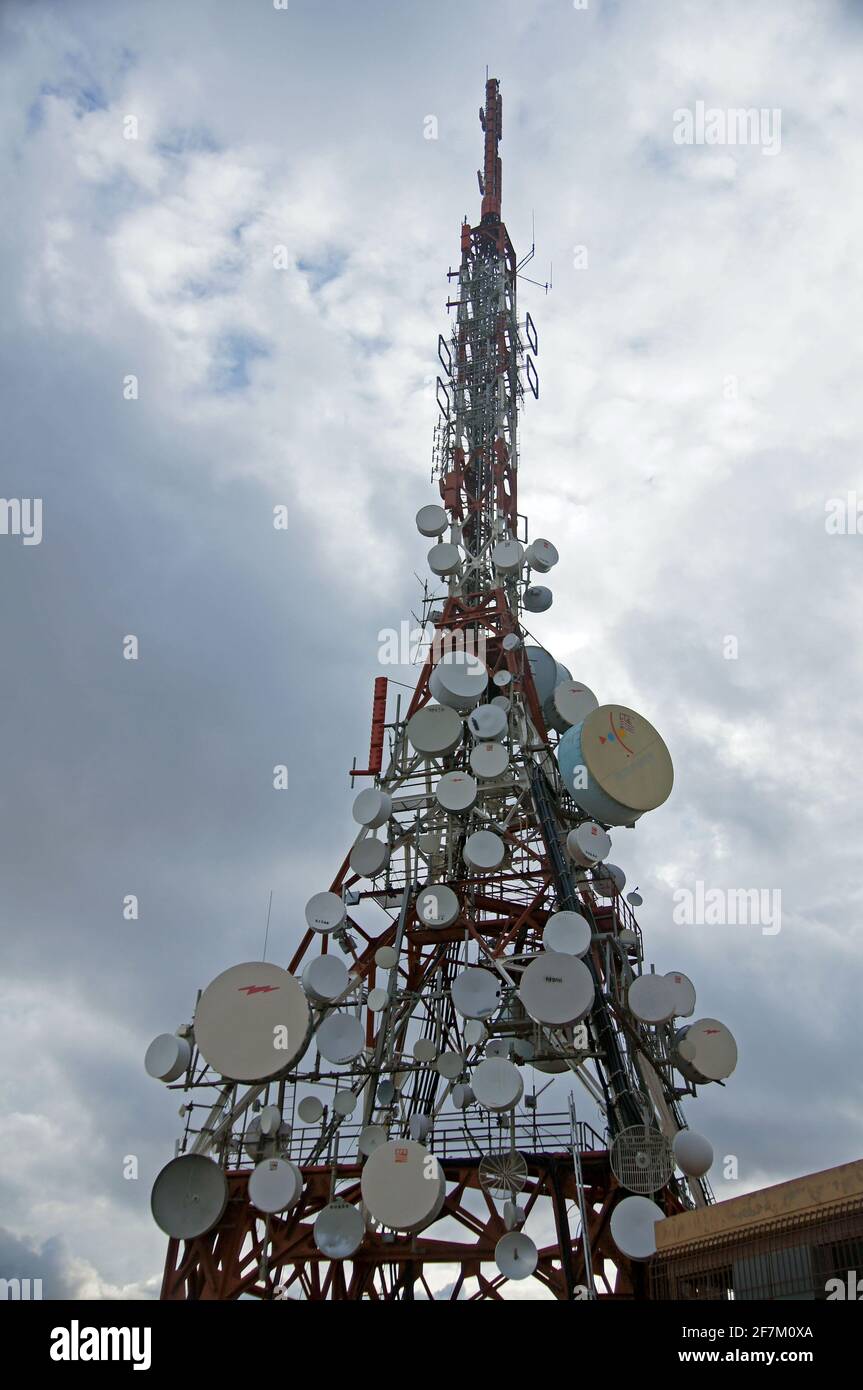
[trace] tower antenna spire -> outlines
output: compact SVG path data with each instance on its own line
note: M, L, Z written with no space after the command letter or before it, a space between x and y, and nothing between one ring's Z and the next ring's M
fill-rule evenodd
M490 216L501 218L501 162L498 149L502 133L502 99L500 95L498 79L487 77L485 91L485 106L480 108L480 122L485 135L483 169L477 173L482 197L481 216L483 221Z

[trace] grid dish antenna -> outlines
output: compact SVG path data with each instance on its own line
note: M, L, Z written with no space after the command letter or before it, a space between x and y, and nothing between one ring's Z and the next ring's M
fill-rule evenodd
M510 1198L521 1192L526 1185L528 1177L528 1165L523 1155L515 1150L505 1150L484 1155L480 1161L478 1172L480 1184L483 1191L493 1195L505 1195Z
M619 1132L612 1145L610 1159L613 1173L623 1187L633 1194L647 1196L661 1190L670 1180L674 1172L675 1160L671 1141L658 1130L652 1127L637 1125Z

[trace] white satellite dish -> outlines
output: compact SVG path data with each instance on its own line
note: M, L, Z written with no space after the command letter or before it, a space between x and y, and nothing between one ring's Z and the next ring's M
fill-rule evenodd
M484 781L494 780L504 775L509 765L509 754L505 745L497 742L478 742L473 746L470 756L470 764L472 772L479 780Z
M314 1002L320 1004L331 1003L340 998L349 988L350 977L346 966L342 960L335 956L327 954L312 959L303 971L302 984L307 996Z
M581 914L574 911L563 910L553 913L548 919L542 933L543 945L547 951L578 957L584 956L590 948L592 932L590 922Z
M513 1109L521 1099L523 1092L523 1084L521 1074L517 1066L505 1059L497 1057L489 1057L479 1064L472 1073L471 1084L476 1099L479 1105L492 1112L500 1112Z
M259 1210L271 1214L291 1211L297 1204L302 1193L303 1182L300 1170L291 1161L280 1158L266 1158L256 1165L249 1178L248 1193L251 1204Z
M616 865L604 862L598 869L595 877L591 881L591 886L598 897L606 899L614 899L621 894L626 882L626 877L624 871Z
M192 1055L192 1048L188 1040L172 1034L161 1034L154 1039L149 1046L145 1055L145 1070L149 1076L167 1083L176 1080L187 1071Z
M434 574L443 577L449 576L456 573L460 568L462 560L462 553L458 545L448 542L440 542L428 551L427 559L430 568Z
M546 612L553 604L553 593L547 586L537 585L531 585L524 590L523 601L525 609L530 612L539 613Z
M526 646L524 650L530 666L538 698L541 706L549 699L558 681L558 664L548 651L542 648L534 646Z
M324 1105L317 1096L306 1096L298 1102L297 1111L299 1117L304 1124L314 1124L319 1122L324 1113Z
M630 1012L643 1023L654 1025L670 1020L674 1013L674 997L671 985L665 976L653 974L644 974L634 980L628 989L627 1004Z
M475 1100L474 1092L470 1086L464 1083L458 1083L453 1086L451 1096L452 1102L456 1109L463 1110L469 1107Z
M562 734L568 729L581 723L598 705L597 697L587 686L568 677L559 682L543 705L543 716L547 725Z
M151 1193L151 1212L156 1223L165 1234L176 1239L191 1239L208 1231L221 1219L228 1201L227 1179L221 1167L211 1159L202 1155L186 1154L170 1161L157 1176Z
M388 793L377 788L369 787L359 793L354 801L352 811L353 818L358 824L375 830L386 824L390 817L392 810L392 798Z
M420 508L416 515L416 525L420 534L427 538L433 538L441 536L447 528L449 521L447 513L441 505L429 504Z
M512 1281L531 1277L535 1271L538 1260L538 1251L534 1242L522 1232L513 1230L499 1239L495 1248L495 1261L501 1274Z
M333 932L340 929L346 921L346 907L341 897L333 892L326 891L315 894L307 903L305 909L305 916L308 927L313 931L324 934Z
M333 1100L333 1109L335 1113L343 1117L348 1117L355 1111L358 1100L358 1096L351 1090L347 1089L336 1090Z
M264 1080L279 1074L301 1056L307 1044L310 1019L309 1005L299 981L287 971L271 963L250 962L231 967L213 980L204 991L198 1003L195 1018L195 1036L199 1050L211 1067L227 1079L238 1081Z
M499 669L493 676L493 683L499 689L504 689L512 683L512 673L507 669Z
M481 1021L474 1019L469 1019L464 1025L462 1033L465 1044L469 1046L478 1046L482 1044L487 1036L487 1031Z
M481 871L491 871L502 865L505 855L505 844L501 837L493 832L480 830L474 832L466 838L463 850L463 858L471 868Z
M429 691L439 704L457 710L468 709L479 703L487 688L489 677L485 664L474 654L463 650L446 652L431 672L429 679Z
M585 868L591 867L605 859L611 848L611 841L606 831L593 821L585 821L567 834L566 847L569 857L579 866Z
M378 840L373 834L354 844L350 852L350 864L353 871L362 877L373 878L380 874L389 863L390 853L389 847L386 841Z
M673 782L673 770L669 752L661 737L648 721L631 709L616 705L603 705L594 710L580 723L563 734L557 747L557 759L565 785L585 813L608 825L632 825L644 812L660 806L670 794Z
M360 1210L341 1199L336 1198L319 1212L315 1221L313 1234L317 1249L329 1259L346 1259L354 1255L361 1245L365 1235L365 1225Z
M380 987L376 987L369 991L367 999L367 1006L370 1012L374 1014L379 1013L384 1009L389 1001L390 996L387 990Z
M375 962L380 969L388 971L392 969L398 962L398 953L392 946L382 946L377 949L375 953Z
M387 1142L387 1132L385 1127L381 1125L366 1125L360 1132L358 1139L358 1150L363 1156L368 1157L380 1147Z
M475 739L482 742L502 740L506 734L508 726L507 715L497 704L480 704L468 715L467 722L469 730Z
M463 736L463 725L461 719L455 710L440 704L428 704L411 716L407 723L406 730L408 739L415 751L425 757L443 757L453 751Z
M498 1010L500 1002L500 986L499 977L492 972L481 967L472 966L465 969L453 980L451 988L451 998L456 1011L467 1019L482 1020L490 1017Z
M418 918L425 926L441 928L450 926L458 917L461 910L460 902L454 891L445 884L429 884L417 892L416 909Z
M703 1135L685 1129L678 1132L673 1141L673 1154L678 1167L688 1177L699 1178L706 1175L713 1163L714 1153L712 1145Z
M434 1062L438 1054L438 1049L436 1044L431 1038L426 1037L419 1038L413 1043L412 1052L415 1060L424 1063L429 1063Z
M501 1036L491 1038L487 1043L485 1049L485 1057L502 1057L508 1059L513 1049L513 1038Z
M576 957L548 952L536 957L524 970L518 990L519 996L529 1016L536 1022L550 1026L561 1026L579 1023L589 1013L594 1001L594 981L586 965Z
M559 554L555 546L549 541L543 538L537 538L527 547L525 558L528 565L540 573L546 573L559 562Z
M362 1052L365 1045L365 1035L362 1023L353 1015L342 1013L332 1013L323 1020L314 1038L319 1052L326 1060L336 1065L346 1065L355 1060Z
M522 638L516 633L512 632L504 635L501 644L504 651L508 652L512 652L519 649L522 645Z
M445 1079L454 1081L459 1077L464 1069L464 1057L461 1051L445 1051L438 1056L434 1064L437 1071Z
M696 1002L696 991L693 982L685 975L680 972L672 971L666 973L665 978L670 985L673 998L673 1017L691 1017L694 1011Z
M380 1106L388 1107L392 1104L396 1096L396 1087L392 1079L384 1079L379 1084L377 1090L377 1101Z
M409 1233L420 1231L436 1218L444 1203L446 1191L444 1172L439 1162L424 1145L410 1139L399 1139L383 1144L372 1153L362 1170L361 1187L363 1202L376 1220L383 1226Z
M656 1251L655 1222L665 1219L665 1214L657 1204L645 1196L629 1196L618 1202L611 1214L610 1225L612 1238L620 1252L628 1258L639 1261L649 1260Z
M428 1115L420 1113L415 1113L410 1118L408 1124L409 1137L416 1142L423 1143L427 1138L430 1128L430 1119Z
M519 541L512 539L505 539L495 544L492 549L491 556L493 564L498 573L506 575L517 573L520 569L524 558L524 547Z
M468 774L458 769L444 775L439 781L435 789L436 800L443 809L454 814L462 814L469 810L476 801L478 790L476 780Z
M507 714L508 714L511 708L511 701L506 695L496 695L490 700L490 704L500 708Z
M735 1040L729 1029L717 1020L706 1018L686 1026L678 1032L675 1042L675 1061L683 1075L696 1084L724 1080L734 1071L737 1061L737 1048Z
M633 890L626 895L626 901L634 908L640 907L643 903L643 897L637 890Z

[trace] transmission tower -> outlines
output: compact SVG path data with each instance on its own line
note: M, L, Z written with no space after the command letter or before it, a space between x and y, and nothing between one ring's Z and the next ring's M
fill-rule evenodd
M603 703L530 634L527 624L553 601L543 580L560 558L550 540L530 539L517 503L518 413L527 391L539 397L537 328L517 307L518 261L501 215L502 103L497 79L490 79L480 115L484 138L480 220L462 225L460 268L449 272L452 331L440 339L432 476L440 495L417 512L418 531L431 542L422 616L428 637L417 685L405 709L384 676L375 680L369 767L351 770L356 837L331 883L306 904L307 931L288 966L246 961L218 975L199 997L192 1022L153 1041L147 1071L184 1095L185 1134L153 1187L153 1214L169 1238L163 1299L500 1299L514 1281L533 1280L533 1295L564 1300L643 1297L656 1220L710 1201L711 1146L685 1126L680 1100L733 1071L737 1051L729 1030L713 1018L694 1019L695 991L686 975L649 969L623 870L609 862L612 829L631 825L668 798L674 777L666 745L646 718L623 706Z

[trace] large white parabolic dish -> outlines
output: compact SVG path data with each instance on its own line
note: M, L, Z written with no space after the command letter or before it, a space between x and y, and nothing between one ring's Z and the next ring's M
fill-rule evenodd
M444 1204L446 1190L444 1172L439 1162L423 1144L407 1139L400 1139L380 1145L369 1157L362 1171L361 1188L364 1203L375 1219L383 1226L408 1233L420 1231L435 1219Z
M237 1081L263 1080L275 1076L296 1060L305 1049L310 1019L309 1005L299 981L288 972L275 964L257 961L233 966L215 978L205 989L197 1006L194 1025L196 1042L201 1053L212 1068L226 1078Z
M191 1239L208 1231L220 1220L227 1204L228 1192L226 1176L221 1167L211 1159L202 1155L186 1154L170 1161L157 1176L151 1193L151 1211L156 1223L165 1234L176 1239Z

